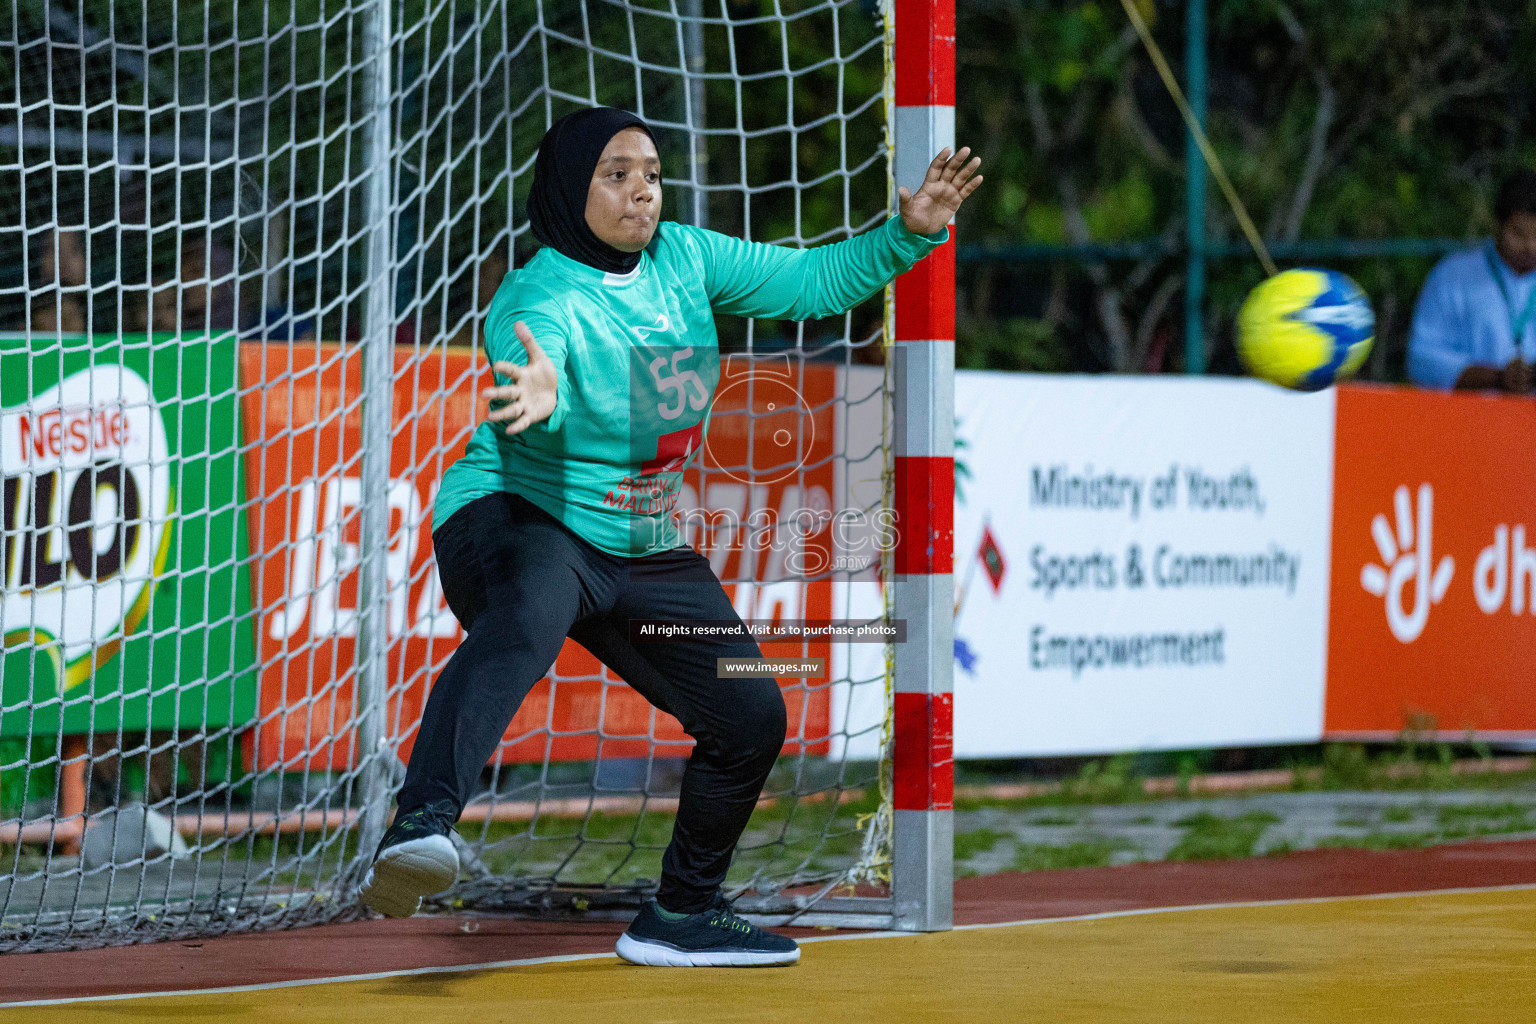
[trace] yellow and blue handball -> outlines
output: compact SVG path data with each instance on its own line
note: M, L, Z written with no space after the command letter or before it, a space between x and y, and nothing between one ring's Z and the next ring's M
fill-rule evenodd
M1242 361L1253 375L1283 386L1302 391L1319 391L1353 375L1369 353L1374 333L1374 316L1367 296L1350 277L1332 270L1300 268L1277 273L1252 290L1239 312L1237 348Z

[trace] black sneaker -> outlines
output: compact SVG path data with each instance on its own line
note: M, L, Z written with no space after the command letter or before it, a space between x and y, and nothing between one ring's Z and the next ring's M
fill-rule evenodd
M437 801L396 818L382 838L373 863L360 891L362 903L387 917L400 918L412 916L420 907L422 897L446 890L458 877L459 859L449 835L455 816L451 802Z
M800 959L800 949L794 940L751 925L735 914L729 901L717 893L714 903L706 910L672 922L663 920L656 911L657 905L654 899L647 902L617 942L616 951L623 959L638 965L679 967L718 966L769 966L794 964Z

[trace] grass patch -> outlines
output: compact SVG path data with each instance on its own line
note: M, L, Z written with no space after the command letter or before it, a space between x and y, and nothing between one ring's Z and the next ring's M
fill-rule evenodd
M1010 834L989 829L979 829L954 835L954 857L957 861L967 859L979 853L989 852L994 849L999 841L1008 838Z
M1143 778L1133 772L1134 759L1133 755L1118 755L1103 761L1091 761L1083 766L1076 777L1065 781L1062 792L1062 802L1079 804L1136 802L1146 798L1143 789Z
M1450 841L1532 831L1536 831L1536 823L1529 821L1517 821L1486 824L1460 826L1443 830L1439 835L1443 840Z
M1033 807L1138 802L1150 799L1143 791L1144 776L1134 771L1135 755L1122 754L1100 761L1085 762L1074 777L1062 780L1060 791L1031 797L999 799L969 797L955 799L955 810L967 811L991 808L1022 810Z
M1061 845L1049 844L1019 844L1010 866L1010 870L1021 871L1050 870L1080 867L1108 866L1117 852L1135 850L1135 846L1127 842L1104 839L1097 839Z
M463 822L458 829L468 840L481 842L481 860L492 873L509 876L551 877L566 885L626 884L659 877L662 851L670 840L675 820L674 813L612 814L595 811L584 818L541 817L535 822ZM858 854L864 838L858 819L864 805L875 806L878 794L871 800L838 805L834 800L800 801L784 798L759 808L751 818L727 877L734 883L760 873L769 877L786 875L803 864L815 870L846 864Z
M1316 844L1319 849L1346 849L1391 850L1420 849L1432 844L1440 838L1439 834L1431 832L1373 832L1359 837L1349 837L1337 836L1324 838Z
M1320 761L1290 765L1298 770L1316 769L1313 775L1298 774L1294 788L1300 790L1370 790L1381 791L1479 789L1495 790L1527 787L1536 781L1536 770L1456 774L1453 769L1457 756L1465 756L1468 745L1462 745L1461 752L1452 743L1425 741L1420 733L1409 730L1403 733L1396 745L1372 753L1365 745L1354 743L1331 743L1323 745ZM1492 754L1485 744L1474 743L1469 745L1475 756L1491 762Z
M1382 812L1382 821L1389 823L1406 823L1412 821L1416 816L1415 810L1410 807L1387 807Z
M1202 812L1178 820L1174 824L1187 830L1180 841L1168 854L1166 859L1176 861L1211 860L1249 857L1253 855L1255 844L1265 829L1280 820L1275 814L1262 811L1251 811L1243 814L1229 817Z
M1463 805L1445 806L1437 809L1437 819L1442 829L1441 834L1444 839L1458 839L1536 830L1536 823L1530 816L1536 808L1512 803L1475 803Z
M1448 805L1437 808L1437 820L1443 826L1453 826L1468 822L1525 820L1532 809L1530 806L1510 803L1473 803L1461 805Z
M1080 819L1077 815L1065 812L1048 812L1029 819L1028 824L1036 826L1074 826L1078 824Z
M1247 768L1283 767L1297 773L1288 787L1294 791L1410 791L1464 789L1492 791L1536 788L1536 768L1520 771L1492 771L1458 774L1452 769L1469 754L1491 765L1493 758L1488 745L1469 741L1458 744L1424 740L1427 729L1405 731L1392 746L1369 746L1358 743L1323 743L1283 757L1263 759ZM1056 782L1058 791L1026 797L998 798L972 796L956 798L955 810L969 811L987 808L1020 811L1035 808L1091 804L1142 802L1207 795L1191 792L1201 772L1213 770L1241 770L1214 765L1209 751L1182 754L1170 764L1168 758L1126 754L1084 762L1074 776ZM1176 770L1173 791L1147 794L1143 786L1152 773L1163 776ZM995 773L986 778L997 781Z

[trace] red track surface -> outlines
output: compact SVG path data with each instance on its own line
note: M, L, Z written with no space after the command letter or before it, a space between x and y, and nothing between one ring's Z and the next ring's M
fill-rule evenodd
M8 956L0 973L0 1002L219 987L609 951L623 926L613 922L557 923L458 917L384 920L129 947ZM1415 851L1372 852L1337 850L1309 851L1278 857L1216 862L1139 864L1121 867L1003 874L956 881L956 924L978 924L1158 907L1536 883L1536 841L1465 843Z

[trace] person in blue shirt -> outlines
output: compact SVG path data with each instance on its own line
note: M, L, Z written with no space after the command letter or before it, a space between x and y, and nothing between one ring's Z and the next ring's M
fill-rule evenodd
M1417 302L1409 340L1408 369L1410 380L1421 386L1442 389L1493 389L1524 395L1533 389L1533 365L1536 361L1536 171L1521 168L1504 180L1496 196L1495 213L1498 229L1495 238L1476 247L1451 254L1440 261L1427 278Z

